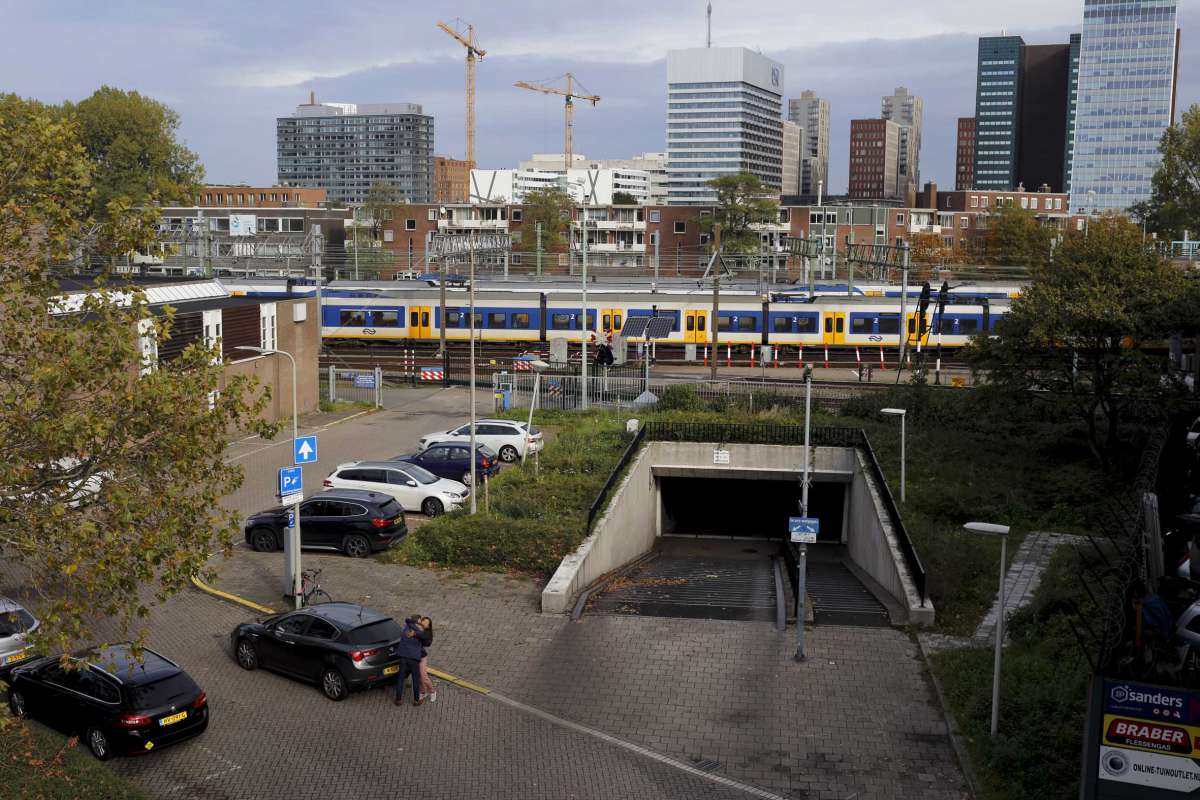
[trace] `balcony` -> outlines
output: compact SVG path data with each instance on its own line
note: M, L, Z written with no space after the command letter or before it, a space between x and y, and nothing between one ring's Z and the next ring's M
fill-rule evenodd
M595 230L613 230L611 231L624 230L628 231L635 230L646 230L646 225L645 220L627 219L619 219L617 220L589 220L589 227ZM574 224L578 227L578 222Z
M495 230L506 231L508 227L508 219L464 219L456 218L451 220L439 219L438 225L440 232L450 229L459 230Z
M618 242L614 243L593 243L588 245L588 251L594 253L645 253L646 249L644 244L640 244L624 242Z

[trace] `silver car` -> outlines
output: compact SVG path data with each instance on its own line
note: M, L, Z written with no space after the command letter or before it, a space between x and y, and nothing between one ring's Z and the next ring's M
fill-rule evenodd
M27 634L37 629L39 622L32 614L19 604L5 596L0 596L0 678L6 679L9 672L13 667L35 656L32 649L26 642Z

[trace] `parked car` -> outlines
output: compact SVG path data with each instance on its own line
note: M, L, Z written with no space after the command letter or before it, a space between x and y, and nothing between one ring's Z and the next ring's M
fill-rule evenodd
M445 511L459 508L471 491L462 483L435 475L417 464L403 464L392 461L373 462L361 461L339 465L324 481L324 487L368 490L390 495L406 510L419 508L426 516L437 516Z
M5 680L14 668L34 657L34 652L26 642L27 634L37 629L40 623L32 614L18 603L4 596L0 596L0 680Z
M341 702L352 691L391 682L391 677L399 672L400 659L396 654L396 646L403 634L403 626L385 614L353 603L331 602L308 607L274 616L257 622L239 624L231 634L232 649L237 662L243 669L253 670L261 666L318 685L328 699Z
M72 655L69 668L56 657L41 657L12 671L8 704L14 717L32 717L66 733L79 735L97 759L105 760L115 755L138 755L197 736L207 728L209 717L206 695L181 667L153 650L143 649L140 661L129 643L100 646Z
M399 543L408 533L404 510L390 494L352 489L333 489L316 494L300 504L300 531L302 547L338 551L352 557L363 557ZM282 546L290 507L281 506L257 513L248 519L244 528L246 542L257 551L274 551Z
M524 422L494 419L476 420L476 441L486 445L497 453L502 461L512 463L527 453L532 454L541 450L543 446L543 436L536 427L531 428ZM470 423L442 432L437 432L425 435L418 442L418 449L423 450L436 443L448 442L469 443L470 437Z
M396 462L404 462L416 464L438 476L458 481L469 486L471 482L470 463L468 454L469 448L468 444L450 443L437 443L418 453L397 456L389 460ZM477 442L476 459L476 474L490 477L499 471L499 458L496 452L484 444Z

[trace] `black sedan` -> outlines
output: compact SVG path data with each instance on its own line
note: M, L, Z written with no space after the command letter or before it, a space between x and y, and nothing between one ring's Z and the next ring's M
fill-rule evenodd
M465 484L470 486L471 479L468 444L453 442L439 442L418 453L395 456L390 460L407 462L417 464L436 475ZM489 477L493 476L500 470L500 460L495 451L480 442L476 445L476 474Z
M178 665L150 649L143 650L141 661L136 658L130 643L101 646L70 656L66 667L59 658L42 657L14 669L10 678L9 707L17 718L32 717L66 733L80 736L96 758L104 760L116 755L134 755L149 752L201 734L208 727L209 715L206 695Z
M363 557L401 542L408 532L404 511L392 496L376 492L350 489L335 489L318 493L300 504L300 525L301 547L338 551L352 557ZM291 507L276 507L251 516L244 527L246 542L257 551L272 551L282 547Z
M329 700L342 701L352 691L392 682L399 671L400 660L395 648L404 634L404 627L385 614L352 603L332 602L321 604L274 616L258 622L239 624L231 634L232 649L238 664L248 671L261 666L318 685Z

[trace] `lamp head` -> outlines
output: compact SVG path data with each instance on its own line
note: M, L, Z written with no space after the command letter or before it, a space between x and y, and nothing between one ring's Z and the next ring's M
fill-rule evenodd
M531 368L538 372L542 372L549 368L550 364L543 360L539 359L530 362Z
M974 533L985 535L998 536L1007 536L1010 530L1010 526L989 523L977 522L968 522L963 525L964 529Z
M906 409L894 408L881 408L879 412L885 415L904 417L906 414Z

